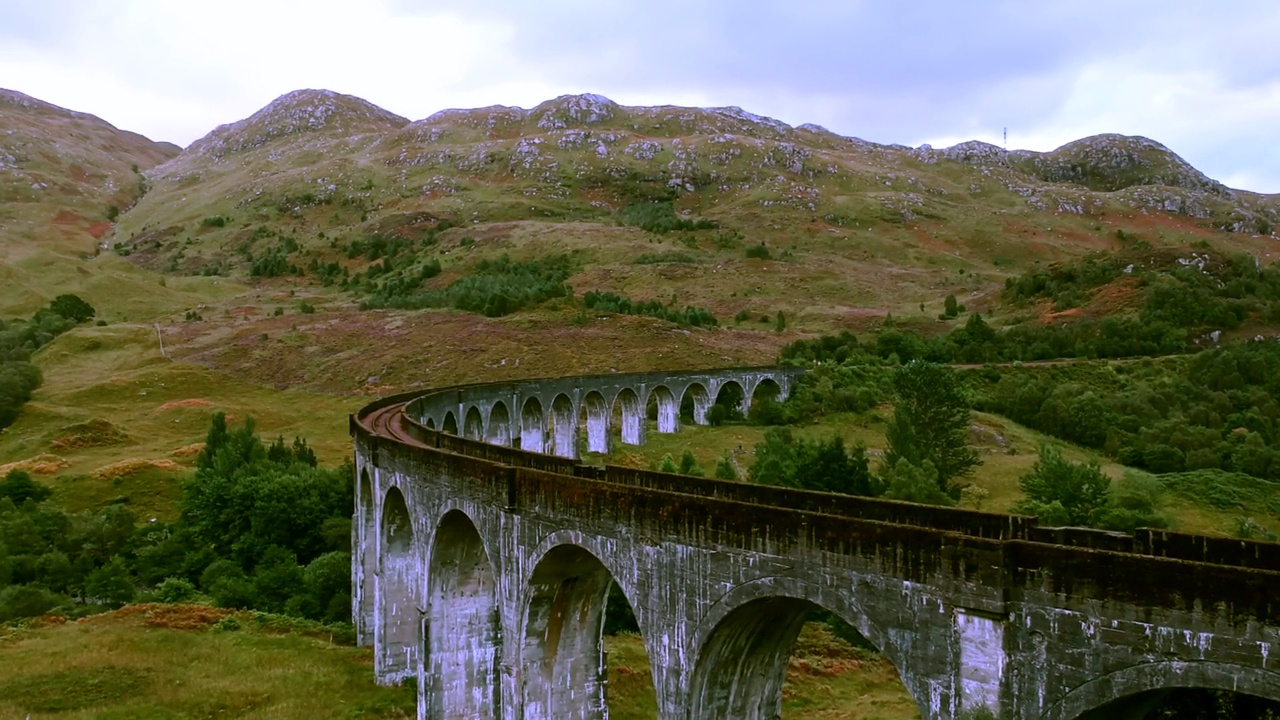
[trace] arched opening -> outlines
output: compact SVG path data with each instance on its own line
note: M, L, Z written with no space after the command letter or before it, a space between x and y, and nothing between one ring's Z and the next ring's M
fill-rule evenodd
M610 421L609 409L602 394L597 391L591 391L586 394L583 400L583 408L581 421L584 428L587 442L587 453L608 453L608 436Z
M721 385L717 392L712 407L708 409L707 419L710 424L717 425L727 421L738 421L744 419L746 410L746 396L743 388L738 382L731 380Z
M618 394L614 402L613 412L616 417L622 443L632 445L643 445L645 437L645 419L638 395L630 388L624 388Z
M1252 720L1280 720L1280 673L1261 668L1208 661L1163 661L1132 666L1092 680L1073 690L1046 710L1041 716L1046 720L1230 720L1248 718Z
M387 491L382 507L381 528L381 571L380 575L381 657L380 680L393 683L413 675L416 670L419 626L418 599L414 590L418 575L412 523L404 497L399 489L393 487Z
M513 436L509 411L504 402L496 401L490 410L486 433L486 439L488 443L505 446L511 446Z
M548 422L550 453L560 457L571 458L577 458L577 426L573 404L569 397L563 393L558 395L553 399L549 415Z
M648 397L648 404L653 413L646 412L648 416L656 422L656 430L661 433L674 433L679 431L679 402L668 388L660 385L651 390Z
M481 537L472 521L461 511L453 510L440 521L432 548L428 574L428 604L426 676L430 685L428 718L496 718L500 716L499 664L501 656L500 617L495 574Z
M570 720L595 720L606 717L606 657L604 649L606 610L613 580L610 573L594 554L577 545L560 545L551 549L538 563L531 575L522 649L524 716ZM628 702L635 702L634 693L629 693ZM656 716L656 700L654 696L653 703Z
M455 435L458 435L458 426L456 417L452 411L447 411L442 422L441 428L443 432Z
M428 429L432 430L436 430L436 424L433 418L427 417L424 424Z
M377 567L376 562L377 558L374 503L374 493L368 469L361 470L357 496L357 502L355 523L359 540L353 559L353 606L352 611L359 645L373 645L374 622L376 602L374 582Z
M484 429L482 416L478 407L472 406L467 411L464 421L464 437L471 439L480 440L484 438Z
M699 383L692 383L683 392L680 405L680 416L683 421L689 422L699 425L707 425L706 413L712 402L707 388Z
M787 717L788 711L801 706L820 715L824 704L834 710L856 703L874 686L877 706L875 717L919 718L919 710L891 664L848 624L809 601L792 597L774 596L749 601L729 612L715 627L700 650L692 678L690 720L772 720ZM859 673L847 679L840 676L846 673Z
M525 450L537 453L545 452L544 438L545 434L545 420L541 402L535 397L530 397L524 402L521 413L521 424L520 447Z
M771 378L763 378L753 389L747 412L747 417L755 417L763 413L768 414L768 406L778 403L784 398L781 386Z

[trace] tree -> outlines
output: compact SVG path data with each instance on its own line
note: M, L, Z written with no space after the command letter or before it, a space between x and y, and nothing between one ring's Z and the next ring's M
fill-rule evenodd
M1097 463L1074 463L1065 459L1059 449L1047 445L1041 447L1039 460L1018 482L1028 498L1016 506L1017 511L1036 516L1048 525L1093 526L1099 522L1110 501L1110 479L1102 473Z
M882 479L885 486L884 497L897 500L925 504L949 506L954 503L953 499L940 489L937 478L937 470L930 461L925 460L922 466L917 466L905 459L899 459L894 465L888 468Z
M25 471L15 469L9 471L2 481L0 479L0 498L8 498L16 505L20 506L28 499L32 499L35 503L43 502L53 493L49 488L33 480L30 474Z
M112 557L107 564L95 570L89 575L86 585L85 591L88 596L105 604L118 607L132 600L135 594L135 587L124 562L119 555Z
M965 440L970 420L969 406L961 384L951 368L915 359L903 366L894 377L893 384L896 396L894 414L886 431L887 446L883 468L891 469L903 458L921 469L927 460L936 468L939 489L953 498L958 497L959 489L953 481L968 475L981 463L975 451L967 446Z
M73 294L64 294L56 296L50 304L50 310L60 316L79 323L94 318L96 311L92 306L79 297Z
M725 480L738 480L738 475L730 458L726 455L718 460L715 467L714 474L715 478Z
M824 441L808 441L797 439L786 428L770 428L765 434L763 441L755 446L755 460L748 472L750 479L757 483L866 496L872 494L871 477L863 448L855 447L852 452L847 450L843 439L837 436Z
M944 304L944 315L948 318L953 318L957 316L959 312L959 306L954 294L949 294L945 297Z

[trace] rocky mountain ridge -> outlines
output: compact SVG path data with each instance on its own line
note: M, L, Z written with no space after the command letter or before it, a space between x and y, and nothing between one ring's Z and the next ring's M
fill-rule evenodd
M1280 199L1230 189L1208 178L1160 143L1146 138L1102 135L1076 141L1050 152L1010 151L974 141L943 149L882 145L839 135L813 124L796 127L735 108L626 107L598 95L565 95L529 109L502 106L446 110L414 123L353 96L305 89L282 96L249 118L217 128L154 172L158 200L166 197L166 187L215 182L244 167L251 170L252 188L227 188L224 197L243 207L250 198L296 194L300 174L319 187L319 196L380 206L416 199L426 202L487 189L564 202L589 194L588 204L610 208L665 193L700 194L696 204L706 207L752 199L759 207L789 207L840 225L842 198L856 193L859 205L906 220L946 214L947 206L994 193L1011 194L1031 212L1094 214L1117 208L1184 215L1213 228L1241 232L1267 231L1280 222ZM629 183L648 187L637 195Z

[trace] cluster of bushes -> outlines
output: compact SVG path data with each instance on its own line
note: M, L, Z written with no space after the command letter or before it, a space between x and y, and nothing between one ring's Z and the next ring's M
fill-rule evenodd
M1045 368L1003 368L982 373L987 382L986 391L978 396L979 407L996 412L1048 434L1105 452L1123 463L1158 473L1219 469L1274 481L1280 480L1280 344L1259 342L1207 350L1186 358L1108 366Z
M711 229L715 229L719 226L713 221L704 218L694 219L682 218L676 215L672 201L656 201L636 203L623 208L618 213L618 219L624 225L640 228L649 232L660 234L676 231L686 232Z
M587 291L582 299L586 308L598 312L650 316L678 324L699 327L713 327L718 325L717 319L706 309L689 306L682 311L672 308L657 300L635 301L610 292Z
M391 288L391 292L381 291L361 304L362 309L383 308L417 309L450 307L464 311L481 313L489 317L503 316L560 297L572 297L572 289L564 282L572 272L572 263L568 255L557 255L526 262L514 261L505 255L496 260L480 260L469 275L456 280L443 289L405 291L398 287Z
M1083 305L1097 288L1125 276L1132 277L1140 292L1138 318L1145 323L1158 323L1177 328L1234 329L1252 316L1271 322L1280 321L1280 270L1273 266L1263 266L1247 253L1220 257L1205 245L1198 249L1179 252L1167 250L1155 251L1142 247L1119 253L1096 253L1077 262L1037 269L1006 281L1005 297L1014 302L1043 298L1051 300L1056 311Z
M38 311L28 320L0 321L0 429L12 424L41 381L39 369L29 361L33 353L59 335L80 323L94 318L95 309L76 295L64 294L56 297L48 306Z
M350 621L350 509L353 503L350 465L334 470L318 467L314 453L302 440L262 444L250 419L239 429L229 429L222 414L216 415L193 477L184 484L179 521L139 523L129 509L117 504L92 513L69 514L48 505L49 489L16 470L0 483L0 621L54 611L78 615L136 600L178 601L211 600L224 607L250 608L326 621Z

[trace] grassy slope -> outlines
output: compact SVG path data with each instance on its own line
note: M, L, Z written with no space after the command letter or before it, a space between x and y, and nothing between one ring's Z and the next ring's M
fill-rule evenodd
M61 720L155 720L179 717L220 717L307 719L406 718L415 715L414 691L403 688L378 688L371 683L372 651L333 644L326 638L293 633L273 634L251 628L252 622L244 619L245 630L219 632L210 627L225 612L189 606L170 606L153 609L140 606L76 622L0 634L0 657L7 671L0 681L0 717L57 718ZM787 720L906 720L919 717L892 667L881 660L860 656L819 628L807 626L793 654L783 703ZM657 712L649 664L638 636L608 637L611 717L621 720L653 720Z
M0 717L72 720L148 720L220 717L257 718L407 718L416 715L413 690L376 687L372 682L372 650L331 644L328 639L250 630L218 632L208 628L208 613L197 608L176 607L158 617L127 610L76 622L0 636L0 657L6 670L0 681Z

